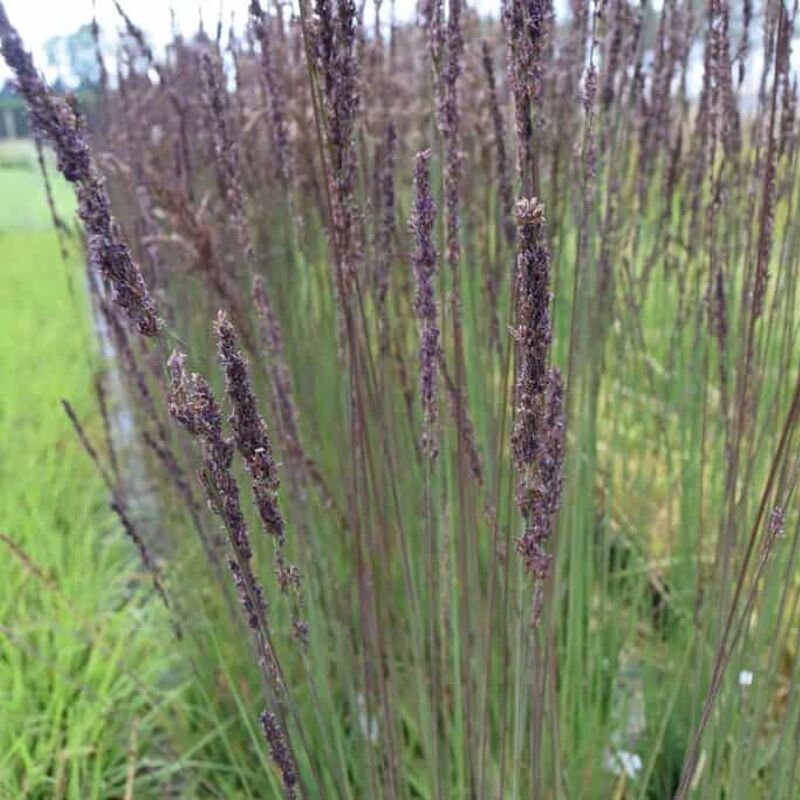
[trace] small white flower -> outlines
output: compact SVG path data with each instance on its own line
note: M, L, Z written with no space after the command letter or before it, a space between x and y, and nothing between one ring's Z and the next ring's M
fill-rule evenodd
M606 759L606 768L613 773L617 775L625 774L630 779L634 779L643 767L643 763L639 755L625 750L617 750L616 752L607 754Z
M617 756L621 766L626 775L630 778L635 778L637 774L642 768L642 760L638 754L625 751L619 751Z
M741 687L748 687L752 685L754 677L753 672L749 670L742 670L739 674L738 680Z
M373 716L368 718L367 711L366 701L363 693L359 692L356 697L358 709L359 726L363 735L374 745L378 739L378 720Z

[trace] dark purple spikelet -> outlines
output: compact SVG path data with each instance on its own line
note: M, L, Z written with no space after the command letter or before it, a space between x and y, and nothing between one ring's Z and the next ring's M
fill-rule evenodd
M231 419L235 443L244 460L251 477L253 491L262 521L267 531L283 546L285 540L285 523L277 503L279 480L271 443L264 421L258 411L255 397L250 380L247 361L239 350L235 330L225 313L220 310L215 325L219 357L226 374L226 390L233 408Z
M459 98L459 83L462 72L464 44L461 21L462 0L449 0L446 33L446 55L442 73L443 107L438 119L440 130L444 140L445 162L443 181L444 187L446 262L453 277L449 299L453 328L456 364L456 375L452 387L448 387L448 395L458 431L459 439L470 459L470 466L479 485L482 481L482 472L475 442L474 429L469 421L463 372L463 351L460 278L461 246L460 238L461 218L461 190L463 154L461 148L461 112Z
M327 143L330 151L330 171L327 177L330 184L332 235L341 288L346 291L352 284L355 276L358 254L355 233L356 210L355 206L356 154L354 136L355 121L359 105L358 82L358 62L356 54L358 15L354 0L335 0L335 8L330 0L315 0L314 38L317 67L322 79L324 120Z
M730 51L729 26L729 10L727 0L712 0L711 7L709 41L712 49L711 60L712 64L713 102L716 106L721 126L721 139L727 156L738 152L741 146L741 135L739 115L732 75L732 61Z
M415 158L413 187L414 195L410 226L415 240L412 262L416 288L413 304L420 332L420 387L425 427L423 435L423 449L431 460L435 460L438 453L438 429L437 372L440 350L437 306L434 287L438 256L434 243L434 227L436 215L436 205L431 192L429 171L430 149L418 153Z
M203 52L201 69L203 99L212 123L215 160L218 181L240 245L247 261L252 263L254 256L252 240L249 231L243 196L238 146L231 136L228 117L228 96L221 64L210 52Z
M498 98L497 89L491 50L487 42L483 40L482 47L482 60L487 86L487 98L493 129L499 187L499 194L503 223L503 229L510 244L514 242L514 226L512 217L513 205L512 185L508 167L508 161L505 138L505 126Z
M728 329L728 319L724 275L721 264L716 263L710 289L709 306L709 331L718 341L722 353L726 345Z
M598 87L598 75L592 54L585 76L583 94L583 103L586 121L585 134L583 145L582 157L584 170L583 175L583 185L585 216L591 207L595 184L597 168L597 140L595 119Z
M549 575L552 561L550 546L555 516L560 506L563 484L563 471L565 440L565 428L563 406L563 382L558 368L552 368L548 371L546 389L539 402L539 422L534 459L525 465L519 475L517 502L525 522L525 532L516 541L516 548L536 582L533 615L533 624L538 624L542 605L542 585Z
M794 152L797 138L797 127L796 123L797 113L797 79L796 75L791 81L788 72L783 82L780 128L780 137L779 152L781 156Z
M542 584L549 574L551 559L548 544L552 535L554 519L561 501L564 448L563 380L557 368L547 368L552 334L549 316L550 295L549 284L549 253L543 205L534 198L517 202L517 290L516 327L512 332L517 344L517 375L515 389L515 421L511 440L514 465L517 475L517 505L525 523L525 531L516 543L517 549L536 582L532 623L537 624L541 613L543 592Z
M228 557L226 560L235 587L241 603L245 619L249 628L255 631L259 630L260 626L260 613L263 609L263 603L256 602L251 594L248 590L244 571L241 566L241 560L234 557ZM259 595L263 599L263 595Z
M203 377L196 374L187 375L185 368L185 354L174 352L167 363L170 375L169 413L194 436L200 439L203 449L205 463L203 477L204 486L214 492L208 497L214 511L224 517L236 548L250 558L249 538L239 506L238 488L229 472L233 455L233 443L222 434L222 416L207 382ZM207 479L211 477L217 477L212 486Z
M600 101L604 110L609 108L612 104L616 93L615 86L620 68L624 55L624 36L628 21L628 8L627 3L618 1L611 3L606 41L606 46L603 58L603 66L602 86Z
M236 448L242 456L251 478L253 495L265 530L273 536L278 544L275 553L275 571L281 591L285 594L291 590L297 592L300 588L300 574L297 567L287 562L283 550L286 541L285 522L278 504L279 479L271 443L264 420L259 414L249 375L248 363L238 348L236 331L224 312L220 310L215 325L219 357L226 375L226 392L233 408L231 420Z
M438 255L434 243L434 227L437 210L431 191L429 171L431 150L423 150L416 155L414 169L414 199L410 226L415 238L415 246L412 260L417 290L414 301L414 309L418 318L435 323L437 311L434 292L433 277L436 271Z
M552 3L548 0L509 0L505 5L504 18L508 49L508 73L514 101L517 160L517 170L524 191L533 191L535 160L533 146L533 127L532 112L541 95L544 58L548 44L553 15Z
M266 629L266 605L262 589L251 568L252 551L247 526L242 512L238 487L231 468L235 445L223 435L222 415L207 381L197 373L187 374L185 367L185 354L174 352L168 362L170 377L169 410L173 417L201 442L203 456L203 464L200 475L208 496L210 508L224 521L232 551L228 564L243 607L248 626L257 633Z
M376 268L375 281L376 299L382 315L384 312L385 301L389 283L389 266L391 262L392 246L395 230L395 195L394 178L397 134L394 122L390 121L387 125L383 143L382 159L378 178L381 213L381 219L376 244Z
M675 18L674 3L667 2L663 5L659 21L651 84L649 108L649 119L646 131L649 139L645 144L649 159L654 159L665 140L669 127L669 110L670 90L675 63L674 54L669 37Z
M738 62L738 82L740 86L744 82L746 65L749 49L749 30L752 19L753 4L751 0L743 0L742 8L741 31L741 36L737 51L736 58Z
M774 229L775 204L777 191L775 178L776 158L775 148L770 144L766 157L767 161L765 169L762 203L761 220L761 229L759 235L756 266L752 297L752 313L757 319L763 312L769 278L769 265Z
M788 71L790 51L790 23L787 11L782 3L779 3L773 85L771 103L767 129L767 137L763 180L755 274L752 293L752 313L754 318L759 317L763 312L769 277L769 263L772 250L777 192L776 176L778 153L776 138L778 122L777 117L777 97L783 74Z
M779 505L775 505L772 509L766 523L766 528L761 543L759 556L760 568L762 569L771 555L778 539L782 539L785 534L785 510L783 506Z
M426 34L427 44L436 83L437 103L440 102L439 92L440 88L439 74L440 74L445 43L445 36L443 6L443 0L421 0L420 7L421 20Z
M441 130L445 143L445 160L444 181L447 263L450 269L454 271L458 269L461 256L460 233L460 188L463 157L460 144L460 114L458 84L461 75L464 44L461 28L461 0L450 0L449 4L446 37L447 52L442 77L444 100L443 110L439 120Z
M141 334L154 338L162 328L162 323L138 265L134 262L130 249L116 220L111 213L109 199L104 180L93 161L83 120L74 105L51 92L38 73L17 32L11 25L0 2L0 43L3 56L16 76L18 88L27 105L32 127L52 144L56 152L58 169L75 188L78 200L78 214L85 227L90 262L99 271L112 294L114 303L122 309Z
M213 442L217 449L218 460L226 466L230 464L233 452L232 443L223 439L222 428L222 417L207 381L196 373L187 376L185 368L186 355L179 352L173 352L168 362L170 381L169 411L193 436L200 436Z
M519 200L516 205L517 225L517 297L516 326L513 331L518 351L518 363L515 393L515 422L512 438L513 457L518 470L522 470L534 460L537 444L538 400L545 387L549 351L552 335L549 313L550 297L550 256L547 240L547 232L543 206L536 198Z
M299 442L298 416L293 394L291 375L285 357L283 339L281 328L270 301L265 280L258 274L253 281L252 294L261 329L262 339L269 358L269 364L272 376L277 408L287 438L293 443Z
M439 331L437 327L423 325L420 347L420 391L425 421L425 428L422 439L423 449L431 460L435 460L438 454L438 431L437 364L440 352Z
M564 396L563 378L557 367L551 367L548 373L539 461L540 479L547 490L545 506L552 517L560 508L563 486L563 470L565 443Z
M462 418L459 433L469 464L470 470L477 485L484 486L483 467L481 458L478 448L474 425L467 410L463 392L459 393L458 389L449 372L443 353L439 350L439 361L448 402L452 414L456 419L460 411Z
M518 176L526 187L525 179L529 174L530 167L533 161L532 152L532 142L531 103L526 83L523 76L525 71L521 59L521 45L524 35L524 24L523 5L521 0L507 0L504 9L505 22L504 27L507 39L507 72L514 102L516 151L516 163Z
M264 13L258 0L251 0L249 9L251 29L260 46L260 58L265 82L267 89L269 122L273 148L275 152L281 177L286 187L291 183L294 171L293 160L290 144L286 110L286 99L275 68L267 16Z
M769 522L769 531L771 536L779 538L784 535L785 527L785 511L783 507L776 505L771 512Z
M297 771L292 753L287 743L281 722L275 714L265 710L259 717L269 749L271 757L281 773L285 797L289 800L294 800L297 796L297 786L298 782Z

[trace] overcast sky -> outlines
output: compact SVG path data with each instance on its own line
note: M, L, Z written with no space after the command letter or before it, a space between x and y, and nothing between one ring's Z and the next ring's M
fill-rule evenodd
M43 44L51 37L70 33L93 18L93 0L3 0L10 20L16 26L40 67L44 68ZM148 0L121 0L121 4L134 21L145 30L157 46L163 46L170 37L170 8L174 9L179 26L186 33L196 29L198 17L201 12L209 27L213 27L221 14L227 24L233 14L241 21L246 15L249 0ZM119 27L119 17L111 0L96 0L98 21L107 39L114 40L113 32ZM395 0L397 17L411 20L415 12L416 0ZM469 5L486 13L499 14L500 0L469 0ZM9 77L4 62L0 59L0 82ZM383 7L388 14L389 0L385 0ZM262 0L262 6L269 3Z
M43 44L53 36L69 34L92 19L94 0L3 0L10 19L20 32L28 48L33 52L36 63L51 81L55 76L54 70L47 70ZM200 13L211 30L220 16L228 24L232 15L241 22L245 19L249 0L145 0L120 0L134 21L144 29L157 48L163 47L170 39L170 8L174 10L179 29L187 33L195 31ZM759 43L760 23L756 20L751 31L752 43L743 95L746 100L754 94L763 59ZM112 43L116 40L116 32L120 27L120 21L112 0L96 0L97 16L105 40ZM691 93L696 95L699 90L702 78L701 48L697 45L690 65L689 84ZM466 0L469 6L487 15L498 16L500 8L500 0ZM395 0L397 18L409 20L414 18L417 0ZM800 66L800 46L796 43L791 52L792 66L796 71ZM10 75L0 57L0 85ZM567 5L567 0L554 0L557 13ZM384 0L383 7L387 16L391 0ZM654 0L653 7L658 10L661 6L661 0ZM271 0L262 0L262 5L267 5Z

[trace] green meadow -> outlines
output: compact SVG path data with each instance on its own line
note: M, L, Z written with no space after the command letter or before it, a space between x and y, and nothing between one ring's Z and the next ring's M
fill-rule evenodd
M83 272L76 242L70 243L68 263L62 261L32 146L28 143L13 143L0 149L0 271L3 275L0 302L0 537L0 798L122 798L138 748L151 737L154 676L165 669L170 657L158 648L158 624L148 612L136 563L108 508L108 493L79 443L60 404L67 397L90 432L100 431L101 423L92 389L98 366L96 342L83 289ZM59 213L69 222L73 205L71 192L57 179L53 190Z

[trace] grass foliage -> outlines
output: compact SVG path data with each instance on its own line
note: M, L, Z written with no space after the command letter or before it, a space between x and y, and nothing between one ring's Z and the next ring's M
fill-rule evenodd
M453 1L427 4L422 27L369 28L351 3L300 2L294 21L250 7L250 37L177 36L163 61L154 57L142 32L126 17L118 84L103 83L91 122L92 157L82 158L85 124L35 79L7 29L4 48L78 197L81 220L91 233L88 279L79 267L74 234L64 264L35 171L18 153L0 159L1 189L22 199L2 210L1 373L16 376L0 398L2 530L7 554L0 567L1 645L0 786L15 797L134 798L611 798L615 800L795 798L800 791L798 460L797 135L788 44L796 13L778 1L761 7L767 39L756 114L743 113L735 77L746 56L731 43L728 7L716 0L694 16L688 3L664 3L657 12L618 3L576 3L570 20L555 26L547 3L508 0L504 31ZM701 98L690 98L686 86L693 41L707 54ZM557 374L564 375L565 457L561 477ZM61 396L71 401L88 457L57 404ZM57 206L64 214L67 184L55 183Z

